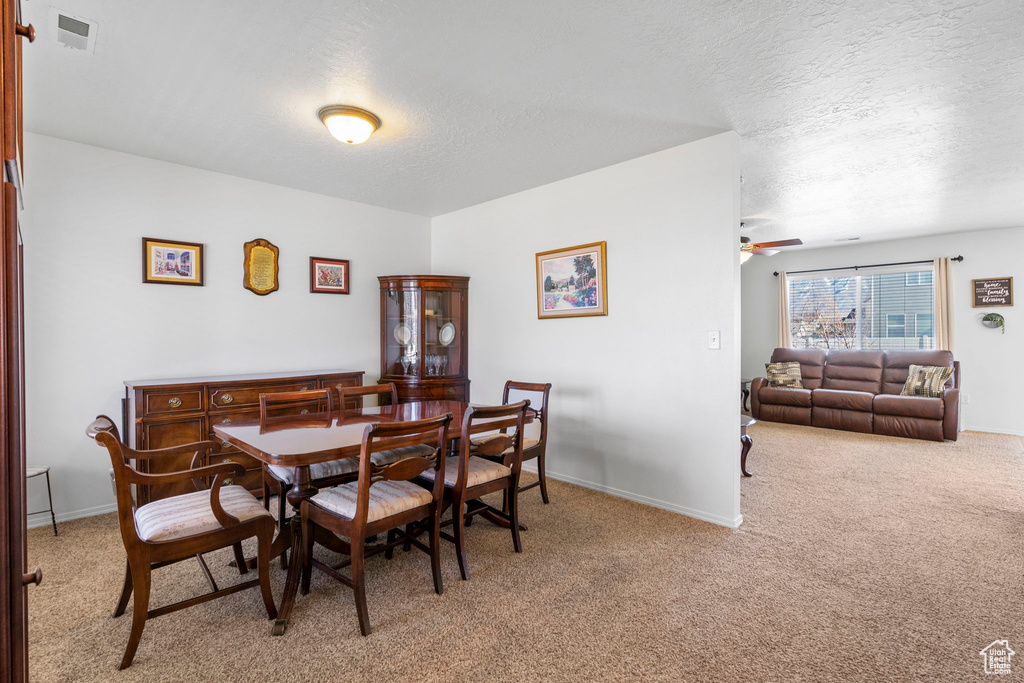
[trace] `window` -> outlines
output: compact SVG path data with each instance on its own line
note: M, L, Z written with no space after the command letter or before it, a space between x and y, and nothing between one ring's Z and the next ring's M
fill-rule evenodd
M904 273L906 286L930 286L932 283L932 270L922 271Z
M907 349L935 349L934 328L934 293L932 268L910 271L889 268L850 270L834 277L789 276L789 301L792 344L794 348Z
M886 319L886 336L891 338L894 337L903 337L907 336L906 331L906 314L887 314Z

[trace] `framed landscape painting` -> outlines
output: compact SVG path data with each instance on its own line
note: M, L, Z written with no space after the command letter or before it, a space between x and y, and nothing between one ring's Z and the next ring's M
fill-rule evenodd
M204 269L203 244L151 238L143 238L143 283L202 286Z
M606 241L537 253L536 260L538 304L538 318L553 318L607 315Z
M343 260L318 257L310 257L310 293L349 294L349 260Z

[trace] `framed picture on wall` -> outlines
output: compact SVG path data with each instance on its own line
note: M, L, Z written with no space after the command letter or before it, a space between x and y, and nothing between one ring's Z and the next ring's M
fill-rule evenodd
M204 260L204 244L143 237L143 283L203 286Z
M607 295L606 241L537 253L536 258L538 317L542 319L608 315Z
M310 257L310 293L349 294L349 282L350 276L348 260L334 259L318 257Z

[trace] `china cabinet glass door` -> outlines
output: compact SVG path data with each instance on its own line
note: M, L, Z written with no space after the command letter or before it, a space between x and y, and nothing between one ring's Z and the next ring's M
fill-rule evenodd
M445 376L460 375L463 370L462 322L461 315L463 307L462 292L453 290L440 290L426 289L423 293L424 320L423 367L424 376Z
M422 354L420 328L420 313L421 295L418 289L410 290L393 290L388 293L385 306L385 360L390 375L421 376Z

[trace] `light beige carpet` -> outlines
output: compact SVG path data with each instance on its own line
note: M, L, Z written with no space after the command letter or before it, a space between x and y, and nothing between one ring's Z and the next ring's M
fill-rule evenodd
M537 490L523 495L524 554L513 554L509 532L478 521L468 532L472 581L460 582L451 546L444 548L445 595L433 594L427 556L416 552L368 561L371 637L360 637L350 590L315 573L312 594L300 599L287 635L274 639L257 593L250 591L149 621L133 667L117 673L131 618L110 618L120 586L123 552L113 514L61 524L58 539L42 527L30 533L30 565L44 568L45 583L31 589L31 671L34 681L568 681L601 680L689 681L982 680L981 648L1004 638L1019 652L1015 675L1024 673L1024 550L1020 541L1024 520L1024 438L965 432L958 443L942 444L764 423L753 426L754 448L747 463L756 476L742 481L744 525L734 531L555 481L549 506L541 505ZM158 605L204 589L203 580L194 562L156 571L153 601ZM220 582L229 583L235 575L224 552L209 559ZM274 565L275 592L279 597L284 574Z

